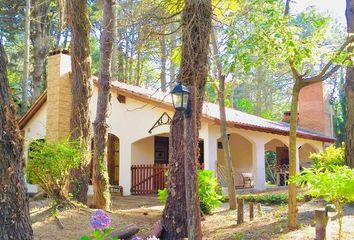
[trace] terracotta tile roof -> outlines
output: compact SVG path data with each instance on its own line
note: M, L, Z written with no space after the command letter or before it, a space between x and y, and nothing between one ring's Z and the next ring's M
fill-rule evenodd
M289 123L273 121L239 111L234 109L226 108L226 113L227 123L229 127L233 127L257 131L282 135L289 135ZM146 101L159 107L164 107L172 110L172 100L169 92L163 92L158 90L148 89L116 81L112 81L112 89L123 95L128 95L136 98L139 100ZM208 102L204 102L203 109L203 117L212 121L218 124L220 124L219 105ZM46 90L31 107L29 110L19 121L20 129L22 129L43 104L46 100ZM299 137L327 142L334 142L334 139L317 132L311 131L306 129L298 128L297 135ZM97 78L93 77L94 84L97 84Z
M283 135L289 135L289 124L284 122L280 122L269 120L234 109L226 108L226 114L227 122L230 127L235 127L252 130L271 133ZM112 88L116 90L121 94L128 93L135 95L160 104L162 103L171 107L172 103L171 95L167 92L163 92L158 90L148 89L116 81L112 82ZM220 122L219 107L216 103L204 102L203 109L203 117L214 121L218 124ZM333 142L336 140L323 134L302 128L298 128L297 135L304 138L317 140L327 142Z

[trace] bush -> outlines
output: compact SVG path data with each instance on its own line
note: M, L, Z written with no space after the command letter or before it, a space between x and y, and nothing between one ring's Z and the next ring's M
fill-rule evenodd
M221 205L223 198L221 191L218 186L218 182L216 178L213 177L213 172L210 170L198 170L198 178L200 207L202 212L205 214L210 214L213 209L215 209ZM158 191L158 198L161 202L166 203L167 197L167 190L166 188Z
M314 153L310 155L310 159L314 161L313 167L316 169L324 168L329 169L327 168L331 168L334 166L341 166L345 165L345 148L344 143L341 147L337 147L333 145L332 145L328 147L322 152L318 153Z
M52 142L38 140L31 143L31 149L29 153L29 161L27 162L26 173L30 181L40 186L56 203L60 203L68 199L67 187L69 179L69 173L71 169L79 166L84 153L84 151L80 146L79 140L71 142L67 139L63 140Z
M274 205L287 204L288 202L288 195L284 193L280 193L276 194L268 194L248 195L244 195L239 198L242 198L248 202L260 203L266 205ZM305 201L305 197L303 195L299 195L298 194L297 199L299 202L303 202Z
M295 179L290 180L292 181L296 181L296 183L306 190L311 196L316 197L323 197L327 201L332 202L336 207L338 213L339 225L339 237L341 240L342 230L343 206L347 203L354 201L354 169L350 169L349 167L345 166L328 165L328 168L324 169L323 168L311 170L306 168L301 174L297 174Z

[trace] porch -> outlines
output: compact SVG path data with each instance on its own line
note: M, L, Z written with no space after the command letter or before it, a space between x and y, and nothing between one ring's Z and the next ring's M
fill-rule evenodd
M109 155L108 168L111 186L122 186L124 195L146 195L157 194L158 190L164 188L167 180L166 171L168 170L169 148L169 136L168 132L163 131L154 135L152 134L145 135L129 142L126 138L121 140L117 136L110 134L109 148L108 157ZM284 136L239 129L229 128L228 138L229 137L233 171L234 170L236 182L235 189L254 189L258 191L266 189L266 182L270 181L267 174L268 167L266 157L270 151L276 156L272 166L272 170L276 176L272 183L278 186L285 185L288 174L286 167L288 164L288 137ZM219 127L216 125L203 124L200 133L199 145L200 151L199 164L205 168L214 172L221 186L226 187L224 154L219 131ZM310 165L309 156L311 152L319 152L323 147L321 142L302 139L298 139L297 164L298 171L303 167Z

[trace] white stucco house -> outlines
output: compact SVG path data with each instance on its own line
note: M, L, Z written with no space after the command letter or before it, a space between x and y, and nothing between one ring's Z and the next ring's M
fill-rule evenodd
M168 162L169 119L174 115L170 94L156 90L149 90L136 86L114 81L112 85L112 94L108 120L109 126L108 167L111 184L122 186L125 195L151 193L164 184L160 179L161 173L158 169ZM229 139L234 170L239 173L248 173L254 176L254 188L260 190L265 188L265 151L272 150L280 154L276 163L286 164L287 151L289 127L288 123L268 120L232 109L226 109ZM34 139L55 139L68 136L71 110L70 57L61 51L48 57L48 80L47 89L36 101L19 122L20 128L25 139L25 151L29 152L29 146ZM203 108L203 114L199 136L200 140L201 155L199 161L203 164L205 169L213 170L218 177L222 178L222 172L217 170L223 166L223 151L220 138L219 126L220 122L218 105L205 102ZM311 152L321 151L329 143L334 141L333 137L320 132L307 129L303 127L298 130L297 153L297 169L304 165L308 164L308 157ZM98 89L93 78L93 94L90 101L91 113L91 120L95 119L97 95ZM33 189L33 186L29 185L29 190ZM311 117L316 118L315 114Z

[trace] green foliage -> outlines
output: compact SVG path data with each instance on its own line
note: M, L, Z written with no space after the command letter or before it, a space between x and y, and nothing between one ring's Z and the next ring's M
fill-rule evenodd
M323 168L330 169L334 166L343 166L345 163L345 147L343 143L341 147L337 147L334 145L332 145L328 147L322 152L318 153L314 153L310 155L310 159L314 161L314 168L319 169Z
M354 201L354 170L346 166L338 166L334 165L329 169L305 169L302 173L297 175L295 179L296 183L307 190L308 194L314 197L323 197L327 201L342 204Z
M210 170L199 170L198 173L199 194L201 211L206 214L211 213L212 210L220 206L221 203L223 198L218 188L218 183L217 178L213 178L213 172Z
M344 205L354 201L354 170L346 166L341 166L333 165L329 168L312 169L305 169L301 174L297 174L295 178L290 180L295 182L308 192L308 194L314 197L323 197L327 201L332 202L336 207L338 213L339 227L339 239L341 239L342 231L343 209Z
M260 203L266 205L276 205L287 204L288 202L288 195L284 193L278 193L274 194L268 194L248 195L244 195L239 198L243 198L245 201L250 202ZM297 198L298 201L304 201L305 199L303 195L298 195Z
M245 239L245 237L243 233L239 232L234 235L234 240L241 240Z
M200 207L202 212L206 214L210 214L212 210L218 207L219 207L223 200L223 197L218 186L217 178L213 177L213 172L210 170L199 170L198 173L198 178ZM166 188L158 191L158 198L160 202L166 203L167 199L167 195L168 193Z
M121 239L117 238L108 237L111 232L114 229L110 227L102 230L96 229L91 232L92 238L88 237L90 236L85 235L80 238L80 240L106 240L104 239L111 240L119 240Z
M30 144L29 161L27 162L26 173L30 181L40 186L54 201L59 202L67 200L68 196L66 190L66 186L68 182L70 170L79 166L84 153L84 151L80 146L79 140L72 142L66 139L53 142L36 140Z
M275 184L276 180L275 168L276 162L276 153L273 151L267 151L265 154L265 165L266 181L272 183L270 184Z

